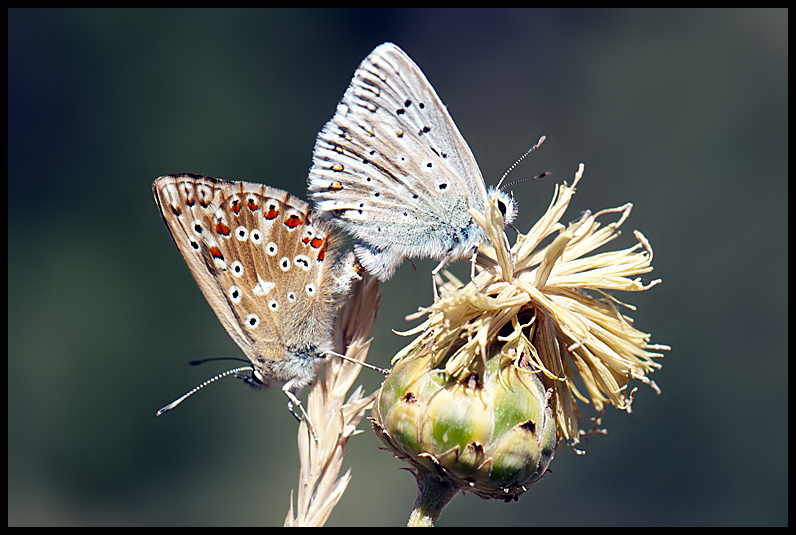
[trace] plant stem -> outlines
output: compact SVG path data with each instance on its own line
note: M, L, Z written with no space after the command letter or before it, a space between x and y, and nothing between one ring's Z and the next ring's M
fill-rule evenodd
M433 527L444 509L457 494L459 489L448 481L426 472L415 473L418 487L418 495L407 525L409 527Z

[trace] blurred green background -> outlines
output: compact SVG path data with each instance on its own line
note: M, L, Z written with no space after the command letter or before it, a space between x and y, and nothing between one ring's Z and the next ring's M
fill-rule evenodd
M395 41L421 66L453 116L491 185L543 133L549 140L511 174L516 179L551 170L547 180L515 186L521 212L516 226L526 231L547 206L557 182L570 181L580 161L587 170L565 220L577 218L581 210L636 205L616 248L633 245L632 229L642 230L655 248L653 277L665 281L647 293L617 296L637 305L636 326L672 348L653 378L664 392L659 397L641 384L631 415L613 410L603 420L610 434L582 443L586 456L560 450L547 477L515 503L488 502L471 495L457 498L443 514L439 525L786 525L788 521L787 241L788 207L788 12L783 10L17 10L8 10L8 310L8 525L281 525L298 480L297 426L279 389L260 394L230 379L218 382L164 417L155 418L155 410L224 368L224 362L189 368L190 359L241 354L208 308L160 219L149 187L156 176L181 171L271 184L303 197L315 134L331 116L357 64L380 42ZM354 477L329 525L403 525L415 498L415 483L364 426L346 458ZM406 266L386 285L370 360L384 366L405 340L389 331L410 326L402 319L432 298L426 273L434 264L418 261L419 274ZM361 381L370 391L379 385L378 375L364 370Z

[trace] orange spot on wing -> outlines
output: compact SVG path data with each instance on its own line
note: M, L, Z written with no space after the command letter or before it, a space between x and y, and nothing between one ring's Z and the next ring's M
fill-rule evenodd
M285 221L285 225L292 229L297 227L301 225L303 222L301 218L299 216L295 215L290 215Z
M225 236L229 236L230 232L230 228L223 222L219 221L216 225L216 232L221 235Z

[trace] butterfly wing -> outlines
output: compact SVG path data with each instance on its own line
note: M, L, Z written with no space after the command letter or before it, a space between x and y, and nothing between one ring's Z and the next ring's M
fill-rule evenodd
M337 250L339 238L327 223L313 221L309 205L285 191L260 184L233 182L195 175L181 174L161 177L152 185L155 197L165 223L193 276L222 325L251 361L264 382L272 380L284 382L304 375L311 381L319 354L330 348L335 311L346 294L354 273L350 261L344 262Z
M417 65L397 45L386 43L376 48L359 66L333 117L317 136L307 190L317 207L354 236L362 266L382 280L387 280L405 257L460 258L482 238L467 211L470 206L483 211L486 201L486 189L474 156L435 91Z

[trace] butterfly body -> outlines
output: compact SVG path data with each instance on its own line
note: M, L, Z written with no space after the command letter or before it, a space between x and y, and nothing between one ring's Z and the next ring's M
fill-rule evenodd
M165 223L199 287L221 323L251 362L251 374L245 381L255 386L282 384L292 403L298 403L292 394L313 380L326 353L331 350L336 311L343 301L356 274L353 255L339 253L340 234L331 225L314 217L307 203L282 190L260 184L227 181L188 173L159 177L153 184L153 192Z
M441 260L440 266L469 255L487 237L467 212L470 208L483 212L487 202L488 193L475 158L434 90L417 65L397 45L386 43L376 48L359 66L334 115L318 135L308 182L308 193L320 212L354 237L356 254L365 269L382 280L388 280L404 258L430 258ZM505 219L510 223L516 212L516 203L510 195L497 191L506 210Z

